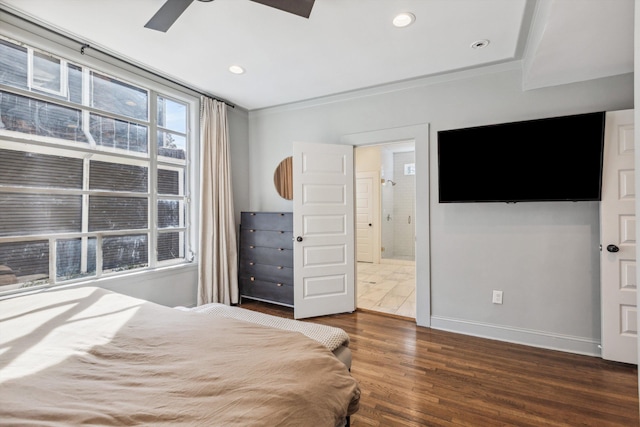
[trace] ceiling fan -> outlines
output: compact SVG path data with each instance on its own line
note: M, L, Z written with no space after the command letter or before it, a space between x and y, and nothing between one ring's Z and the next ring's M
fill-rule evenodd
M156 13L145 25L144 27L162 32L166 32L179 17L194 0L167 0L161 8ZM306 18L309 18L313 5L315 0L250 0L252 1L284 11ZM214 0L197 0L204 2L210 2Z

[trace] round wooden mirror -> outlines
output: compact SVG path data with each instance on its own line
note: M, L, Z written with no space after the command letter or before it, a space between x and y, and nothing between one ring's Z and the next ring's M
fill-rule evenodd
M280 162L274 173L274 184L279 195L287 200L293 200L293 194L292 157L290 156Z

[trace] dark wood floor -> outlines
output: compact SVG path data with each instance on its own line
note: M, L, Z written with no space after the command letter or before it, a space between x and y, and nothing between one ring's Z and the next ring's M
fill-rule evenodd
M352 426L580 426L640 426L639 414L637 366L610 362L594 357L577 355L484 339L419 327L412 321L359 310L354 313L315 318L310 321L342 328L350 335L353 355L352 374L358 381L362 392L360 409L352 418ZM289 308L245 300L241 307L289 318L293 317Z

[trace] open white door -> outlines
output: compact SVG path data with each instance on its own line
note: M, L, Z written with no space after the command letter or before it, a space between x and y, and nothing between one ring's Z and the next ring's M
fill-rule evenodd
M636 247L634 137L634 119L633 110L607 112L605 134L605 152L603 170L603 182L600 218L601 224L601 240L602 250L601 257L602 355L604 359L628 363L637 364L637 317L636 286Z
M307 143L294 143L293 170L294 193L293 202L294 258L294 315L295 319L355 311L354 196L353 147L346 145Z

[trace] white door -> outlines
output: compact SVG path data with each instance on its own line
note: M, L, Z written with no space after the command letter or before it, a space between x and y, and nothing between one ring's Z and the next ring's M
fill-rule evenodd
M294 315L295 319L355 311L354 198L353 147L346 145L303 143L294 143L293 170L294 194L293 201L294 257Z
M602 357L609 360L637 364L637 329L636 272L635 206L634 125L633 109L606 113L606 117L602 196L600 217L602 250L601 257Z
M356 220L355 224L356 230L356 257L358 262L366 262L371 263L375 262L374 250L375 234L377 223L374 228L375 214L376 209L374 193L375 189L375 182L378 178L378 174L374 172L361 172L356 174Z

